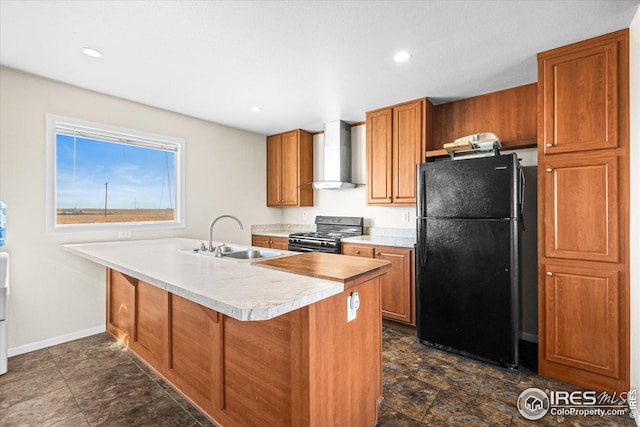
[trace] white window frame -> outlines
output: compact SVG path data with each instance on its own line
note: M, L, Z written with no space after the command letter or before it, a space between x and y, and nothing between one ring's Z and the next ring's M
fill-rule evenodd
M79 232L155 230L168 229L186 228L185 216L185 139L154 134L141 131L108 125L47 113L46 118L46 227L47 233ZM175 154L175 208L173 221L150 221L83 224L57 224L56 217L57 213L56 154L56 135L59 128L76 128L89 134L93 133L97 139L101 139L98 135L108 136L112 140L118 139L123 143L151 148L171 147Z

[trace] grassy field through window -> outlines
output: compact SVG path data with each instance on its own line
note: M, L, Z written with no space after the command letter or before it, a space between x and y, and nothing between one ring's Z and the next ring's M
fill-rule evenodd
M57 224L84 224L142 222L173 221L175 213L173 209L107 209L107 212L103 209L57 209Z

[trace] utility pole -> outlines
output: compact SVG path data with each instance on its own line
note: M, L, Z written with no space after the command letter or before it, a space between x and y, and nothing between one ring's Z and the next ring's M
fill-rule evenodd
M104 215L106 218L107 214L107 205L108 187L108 182L105 182L105 194L104 211Z

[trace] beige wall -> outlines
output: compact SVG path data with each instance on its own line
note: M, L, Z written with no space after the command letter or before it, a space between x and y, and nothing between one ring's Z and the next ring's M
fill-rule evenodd
M7 202L8 244L2 249L11 255L11 272L9 318L9 355L16 354L103 330L105 321L105 293L104 272L101 267L65 252L58 247L62 243L118 239L116 232L45 234L45 114L50 113L127 128L186 139L186 229L157 231L133 232L132 239L180 236L206 239L209 222L217 215L232 214L240 218L245 226L241 232L234 222L220 222L216 227L214 239L250 244L250 224L280 222L281 209L266 209L266 145L264 136L235 129L85 90L2 67L0 71L0 198Z
M631 247L631 279L630 283L631 327L631 346L630 350L631 360L631 387L640 393L640 266L639 262L640 258L640 8L636 14L630 27L630 97L631 103L630 108L631 162L630 166L631 174L630 178L631 182L631 233L630 237ZM640 427L640 415L635 420Z

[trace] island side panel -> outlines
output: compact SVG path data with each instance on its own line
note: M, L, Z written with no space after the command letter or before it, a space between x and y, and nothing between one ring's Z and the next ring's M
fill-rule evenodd
M113 337L127 346L133 341L135 324L135 294L138 281L132 277L124 275L114 270L107 269L107 290L106 329Z
M224 352L224 418L217 419L226 426L292 426L292 375L291 371L292 361L292 348L291 332L292 324L300 314L296 311L265 321L240 321L224 315Z
M166 369L168 365L169 345L169 321L168 317L169 307L169 295L166 291L138 279L136 288L135 307L135 320L134 337L129 344L132 350L138 354L158 369Z
M171 301L170 308L170 335L171 339L169 376L173 385L205 412L213 416L216 410L221 410L224 406L222 386L224 382L222 364L222 315L215 311L179 296L170 294Z
M381 286L379 276L359 285L350 288L341 294L313 305L309 307L309 331L310 413L310 426L375 426L378 421L379 404L382 399L382 356L381 352L382 338L381 334L382 324L380 297ZM347 297L356 291L359 295L360 305L354 320L347 321Z

